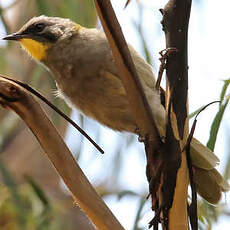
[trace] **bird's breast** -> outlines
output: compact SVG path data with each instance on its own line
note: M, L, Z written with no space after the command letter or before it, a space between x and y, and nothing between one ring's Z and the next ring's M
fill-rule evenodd
M54 74L55 79L62 95L76 107L86 115L115 130L134 132L136 128L135 121L130 109L125 90L119 78L111 73L105 70L100 66L89 65L85 66L83 60L80 60L75 64L70 63L66 64L56 64L51 69Z

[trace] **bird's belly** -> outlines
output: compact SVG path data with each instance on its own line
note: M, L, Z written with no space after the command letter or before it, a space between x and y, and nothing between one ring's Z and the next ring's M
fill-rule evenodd
M94 78L85 76L84 78L79 77L79 78L75 76L74 78L64 79L61 77L57 79L56 78L59 90L64 97L68 101L78 109L85 115L94 119L106 126L115 130L120 131L135 132L136 128L135 120L129 108L129 105L125 91L119 79L118 81L116 77L110 76L106 76L96 75Z

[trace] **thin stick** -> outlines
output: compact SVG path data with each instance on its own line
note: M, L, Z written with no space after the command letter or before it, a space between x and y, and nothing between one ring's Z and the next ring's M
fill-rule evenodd
M12 79L1 75L0 76L1 77L8 80L13 82L21 86L28 91L36 96L50 107L61 116L77 129L80 133L90 141L98 150L99 151L103 154L104 154L104 152L96 142L92 140L92 138L83 130L71 119L64 113L54 105L37 91L36 90L32 88L28 85L17 80Z

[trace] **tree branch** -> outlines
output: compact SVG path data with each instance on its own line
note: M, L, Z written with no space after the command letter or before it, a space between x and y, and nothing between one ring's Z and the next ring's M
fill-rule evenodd
M96 192L85 176L55 128L39 105L30 94L27 93L24 89L13 82L0 77L0 101L1 105L16 112L25 122L30 128L36 137L49 158L71 192L76 203L80 206L96 226L99 230L124 230L124 229Z
M153 118L153 115L138 76L126 42L123 35L122 31L115 14L110 1L106 0L94 0L98 14L100 18L102 24L115 59L116 64L118 67L119 75L125 88L132 112L136 119L141 136L145 137L147 134L151 136L152 139L159 140L159 136L155 122Z
M167 81L166 98L166 109L168 114L170 114L171 124L167 124L172 127L173 132L170 140L175 144L180 140L180 148L175 151L169 153L174 155L174 159L181 158L181 164L179 170L176 168L174 169L178 171L176 179L176 185L174 193L173 203L169 213L169 229L188 229L187 202L188 172L186 161L186 155L185 151L181 154L184 145L185 147L188 134L188 118L187 101L188 79L187 43L188 27L192 0L170 0L162 11L163 17L162 23L165 34L166 42L166 48L176 48L177 52L171 53L167 59L166 68Z

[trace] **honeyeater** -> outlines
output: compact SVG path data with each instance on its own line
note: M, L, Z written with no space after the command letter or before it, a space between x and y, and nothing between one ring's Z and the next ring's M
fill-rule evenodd
M123 86L111 51L108 42L104 33L96 29L87 28L83 27L68 19L56 17L39 16L31 19L17 32L7 36L3 39L19 41L21 45L33 58L42 63L51 71L56 82L59 93L67 102L81 111L87 116L96 120L106 126L114 130L135 133L138 128L134 116L130 110L126 92ZM199 194L205 199L211 203L217 203L219 200L223 191L227 191L229 187L227 183L215 168L219 160L209 149L204 146L197 140L194 137L191 144L191 154L195 175L195 181ZM139 77L153 113L154 119L161 135L164 135L165 123L165 109L161 104L159 92L155 88L155 78L150 65L129 45L130 52Z

